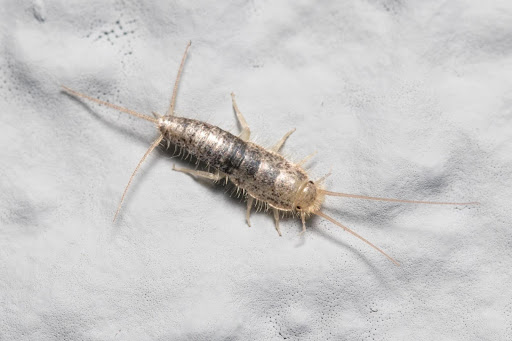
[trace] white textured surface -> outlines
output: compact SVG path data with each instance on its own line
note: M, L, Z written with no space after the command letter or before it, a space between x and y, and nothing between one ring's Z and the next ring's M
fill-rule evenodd
M0 116L1 163L0 168L0 340L512 340L511 248L512 110L512 1L301 1L161 2L143 5L135 1L1 1ZM235 90L239 104L259 142L269 146L292 127L298 128L285 147L285 152L297 158L319 150L310 170L314 178L334 169L327 188L347 192L424 200L481 201L481 207L418 206L328 198L323 210L376 243L403 263L398 268L366 245L321 219L311 219L304 238L298 237L300 222L288 220L282 223L284 236L278 239L270 215L254 214L252 229L244 224L244 204L225 195L223 189L171 171L173 161L163 152L155 153L134 182L118 223L110 222L128 176L156 134L149 123L61 94L59 84L147 113L166 110L181 54L188 40L193 41L178 97L177 112L237 131L228 93Z

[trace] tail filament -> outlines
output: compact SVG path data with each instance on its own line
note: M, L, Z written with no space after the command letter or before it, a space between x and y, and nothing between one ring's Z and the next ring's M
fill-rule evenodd
M156 124L157 120L151 117L123 107L107 102L98 99L82 93L76 91L62 85L63 90L69 94L78 97L87 99L101 105L103 105L120 111L131 115L151 122Z
M115 221L121 209L122 205L123 202L129 187L135 175L139 169L141 165L145 160L150 153L159 145L163 138L163 135L160 135L153 143L146 152L142 158L133 172L126 187L124 191L121 199L114 216L113 221Z

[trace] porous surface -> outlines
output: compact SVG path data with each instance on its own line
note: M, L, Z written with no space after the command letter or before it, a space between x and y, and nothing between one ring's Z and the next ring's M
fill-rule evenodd
M0 144L0 340L512 340L512 214L509 206L512 199L512 3L508 1L239 1L221 2L199 1L2 1L0 13ZM62 94L60 84L147 114L166 113L178 64L188 41L193 41L175 108L181 116L202 120L235 132L239 132L229 95L233 91L258 143L270 147L292 128L297 128L282 150L294 162L317 150L318 154L307 166L314 181L333 169L325 188L335 191L418 200L481 201L481 206L432 206L327 198L322 210L360 233L402 263L398 267L356 238L318 217L308 220L308 231L300 237L301 223L295 220L281 221L282 238L277 236L271 215L253 213L251 229L245 223L245 205L228 189L172 171L172 164L188 168L188 162L173 159L164 151L153 152L135 179L117 222L111 220L132 170L158 133L151 123Z

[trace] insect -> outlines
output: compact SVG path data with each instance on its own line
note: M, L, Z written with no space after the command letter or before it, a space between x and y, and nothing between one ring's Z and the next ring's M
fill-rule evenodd
M303 166L313 155L309 156L297 163L292 163L278 152L295 129L288 132L272 147L267 149L250 141L251 131L236 102L234 94L231 94L233 107L243 131L236 136L220 128L198 120L175 116L176 96L183 68L191 42L189 42L181 60L167 113L162 116L153 112L153 117L80 93L67 87L63 87L64 91L73 96L86 99L148 121L156 125L159 135L146 152L131 175L122 195L114 217L114 222L119 213L128 190L137 172L148 155L164 141L168 147L172 145L191 154L215 172L172 167L174 170L214 181L224 180L229 181L242 190L247 199L246 222L251 227L250 214L254 205L262 205L273 212L277 233L281 236L279 222L281 213L291 213L302 221L302 234L306 229L306 219L312 215L317 215L329 221L355 236L385 256L395 264L400 264L377 246L331 217L320 211L323 202L326 196L333 196L403 203L450 205L459 205L478 204L474 202L462 203L419 201L374 197L328 191L324 189L323 182L329 174L315 181L311 180Z

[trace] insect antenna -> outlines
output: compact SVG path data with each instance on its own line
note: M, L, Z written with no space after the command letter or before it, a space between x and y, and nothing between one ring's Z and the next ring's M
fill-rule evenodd
M323 213L323 212L318 211L313 213L329 221L342 228L346 231L350 233L366 243L378 251L385 256L390 260L396 265L398 266L400 265L396 260L391 257L378 247L373 244L369 241L352 230L337 221Z
M117 110L131 115L157 124L158 121L154 118L120 106L104 101L98 99L90 96L71 89L65 86L62 86L63 90L69 94L77 97L84 98L99 104L112 108Z
M319 191L323 194L329 196L334 196L361 199L392 202L407 203L427 204L440 205L479 205L479 202L464 202L460 203L452 202L446 202L424 201L419 201L388 198L375 197L359 195L343 193L327 191L327 190L320 189Z
M159 145L163 138L163 135L160 135L153 143L146 152L142 158L133 172L131 176L127 185L126 186L119 204L113 219L113 221L115 221L121 209L122 204L126 195L128 189L135 175L139 169L141 165L145 160L150 153Z

